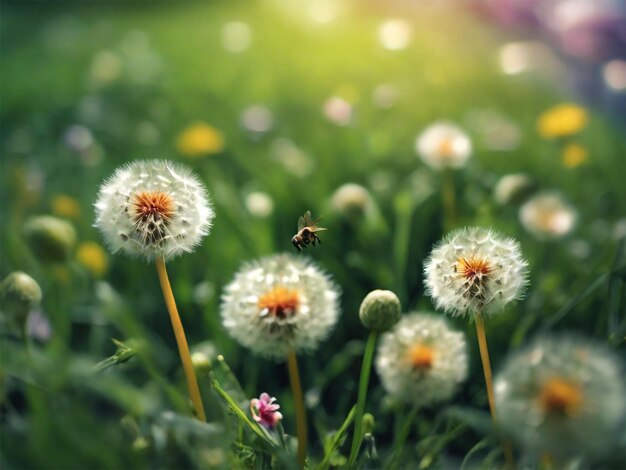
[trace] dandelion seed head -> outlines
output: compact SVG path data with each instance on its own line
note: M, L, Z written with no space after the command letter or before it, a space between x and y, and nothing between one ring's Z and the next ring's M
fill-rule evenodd
M187 167L164 160L135 161L118 169L113 176L102 184L95 206L96 210L96 221L95 226L99 228L109 249L114 253L121 251L132 257L143 257L150 260L162 256L167 260L193 250L209 232L214 214L204 188L196 177Z
M427 292L435 301L437 308L453 315L461 315L478 313L489 315L501 312L506 305L521 298L527 282L527 263L522 256L519 244L513 239L503 237L491 230L477 227L471 227L454 231L435 246L426 262L424 267Z
M329 333L339 317L339 290L328 277L314 264L305 258L287 254L278 254L244 265L225 289L221 307L221 314L224 327L239 343L260 355L279 360L284 359L290 350L301 351L312 351Z
M426 405L451 398L458 386L467 376L468 362L465 339L462 333L451 330L443 318L428 314L415 312L404 316L389 332L383 334L377 351L376 368L386 391L396 400Z
M624 418L624 400L625 392L619 363L613 355L602 346L577 337L561 336L557 337L541 337L528 347L510 357L495 382L495 399L501 426L529 453L536 456L548 453L559 459L568 458L573 455L584 456L599 456L608 451L613 443L619 424Z

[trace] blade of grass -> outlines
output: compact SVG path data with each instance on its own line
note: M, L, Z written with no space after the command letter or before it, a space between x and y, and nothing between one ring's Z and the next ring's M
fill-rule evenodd
M328 468L329 463L332 456L338 447L346 433L348 428L353 421L356 410L356 405L352 407L352 408L341 426L338 431L333 434L330 445L326 450L324 458L317 468L318 470L322 470Z

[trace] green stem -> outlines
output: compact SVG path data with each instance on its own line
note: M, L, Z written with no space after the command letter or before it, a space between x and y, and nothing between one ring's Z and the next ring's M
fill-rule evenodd
M296 430L298 443L297 454L297 460L299 468L303 469L305 465L307 444L307 432L306 413L304 403L304 398L298 370L297 360L295 351L291 350L288 354L288 368L290 381L295 405L296 423Z
M454 183L454 175L452 170L446 169L443 176L444 180L442 190L442 201L444 216L444 232L447 232L454 228L456 221L456 201Z
M164 298L170 317L186 379L189 391L190 398L194 406L197 416L200 421L206 422L206 418L199 389L198 383L192 363L188 345L181 320L178 312L173 294L167 273L164 259L161 257L156 259L156 266Z
M377 331L372 330L368 338L364 353L361 371L355 418L355 426L350 454L349 458L348 467L353 469L362 441L362 422L365 406L369 380L373 358L376 341L378 333Z
M419 409L419 405L415 405L407 416L403 424L398 438L394 445L394 449L392 455L392 460L389 467L390 470L397 468L398 463L401 456L405 441L410 433L412 423Z

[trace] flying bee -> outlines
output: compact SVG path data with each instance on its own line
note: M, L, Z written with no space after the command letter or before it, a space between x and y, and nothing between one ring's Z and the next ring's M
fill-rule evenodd
M316 225L320 218L313 220L310 211L308 211L302 216L298 218L298 233L292 237L292 243L297 250L300 251L311 243L315 247L316 242L321 244L321 240L316 234L316 232L327 230L326 228L319 227Z

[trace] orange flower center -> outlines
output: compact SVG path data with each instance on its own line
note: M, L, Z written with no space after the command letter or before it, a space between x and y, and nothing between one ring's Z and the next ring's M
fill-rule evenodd
M450 157L454 155L454 150L453 139L449 137L445 137L440 140L437 147L437 151L440 156L445 158Z
M278 286L261 296L258 301L258 306L262 311L265 310L274 317L282 319L292 316L296 311L299 305L300 300L299 293L295 290L288 289L282 286Z
M579 385L571 382L566 381L560 378L553 378L545 383L540 393L539 401L543 409L547 412L570 415L575 414L581 406L583 402L582 392Z
M454 266L455 272L466 279L465 286L467 290L465 295L466 295L472 298L483 299L485 295L485 283L492 271L490 265L486 260L479 258L460 258Z
M174 211L174 204L171 196L165 193L156 191L158 192L143 192L135 194L132 203L135 210L134 218L136 222L151 219L158 221L162 220L167 223L173 215Z
M434 352L433 348L425 345L418 344L411 347L408 352L408 359L412 366L416 369L422 370L426 370L431 369L434 357Z

